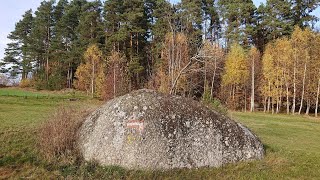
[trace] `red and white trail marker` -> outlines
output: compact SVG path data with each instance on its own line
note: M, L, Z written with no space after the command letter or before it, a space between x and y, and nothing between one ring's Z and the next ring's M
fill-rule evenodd
M135 130L135 131L140 133L141 134L143 133L144 129L144 121L142 120L129 120L127 123L127 128Z

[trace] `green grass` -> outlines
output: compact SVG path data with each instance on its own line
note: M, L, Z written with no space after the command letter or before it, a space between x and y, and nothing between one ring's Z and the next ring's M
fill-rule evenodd
M63 92L45 91L40 91L30 90L32 89L27 90L19 88L0 88L0 96L3 97L22 97L26 99L28 98L45 99L65 99L72 98L83 99L87 99L87 97L82 92L70 90L70 91Z
M82 163L78 165L72 165L60 163L53 163L47 162L41 158L37 151L36 140L36 129L57 107L62 105L83 106L89 104L95 107L99 102L82 97L79 102L71 102L66 98L73 97L79 96L63 93L37 92L26 91L19 89L0 89L0 179L5 178L18 179L16 178L45 179L65 178L84 179L320 179L320 120L313 118L300 116L282 115L275 115L260 113L247 113L231 112L233 118L251 128L262 140L266 148L267 155L262 161L246 162L219 168L203 168L192 170L152 171L129 170L119 167L100 167L92 163Z

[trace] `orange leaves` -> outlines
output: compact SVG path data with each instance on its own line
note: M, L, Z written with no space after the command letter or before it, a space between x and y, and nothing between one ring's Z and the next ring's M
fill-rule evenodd
M77 79L74 84L75 87L80 90L87 91L87 93L91 93L92 97L95 95L97 87L96 84L97 78L99 74L103 73L103 61L102 63L103 58L102 53L96 44L90 46L87 50L84 55L84 63L81 64L78 68L76 72L75 76Z

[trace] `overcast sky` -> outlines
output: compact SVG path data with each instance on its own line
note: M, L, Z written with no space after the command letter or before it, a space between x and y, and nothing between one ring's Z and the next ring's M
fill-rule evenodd
M1 2L0 11L0 59L2 59L4 54L4 49L9 41L6 37L10 32L14 30L15 24L15 23L19 21L24 13L26 11L29 9L33 9L34 12L39 5L42 0L4 0ZM265 0L254 0L254 3L258 6L261 2L265 2ZM315 14L319 17L320 17L320 10L319 8ZM170 1L174 3L179 2L179 0L172 0Z

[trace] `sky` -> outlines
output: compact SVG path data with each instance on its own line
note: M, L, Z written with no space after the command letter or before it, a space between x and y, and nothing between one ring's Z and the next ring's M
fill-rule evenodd
M4 55L4 50L6 46L6 44L10 42L7 38L8 34L12 31L14 30L15 24L17 22L20 20L25 11L26 11L32 8L34 12L36 9L40 4L43 0L4 0L1 2L0 11L0 59L2 59ZM254 0L255 5L258 6L262 3L266 1L264 0ZM320 16L320 8L318 8L318 9L315 13L319 18ZM169 0L173 3L177 3L181 0Z

